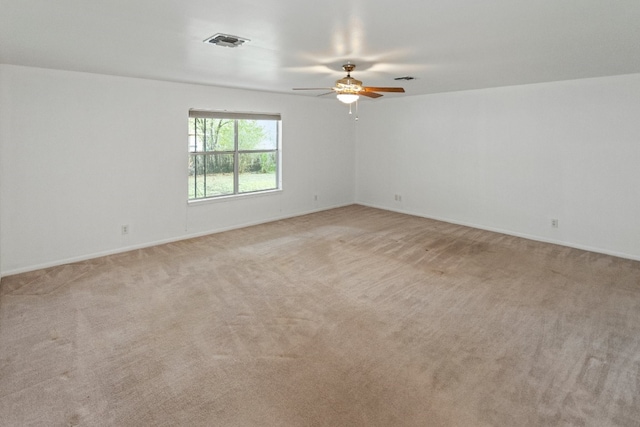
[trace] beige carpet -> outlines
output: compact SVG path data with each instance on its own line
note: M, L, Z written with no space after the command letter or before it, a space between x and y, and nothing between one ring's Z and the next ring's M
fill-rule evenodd
M5 278L0 282L0 426L505 426L640 426L640 263L360 206L349 207Z

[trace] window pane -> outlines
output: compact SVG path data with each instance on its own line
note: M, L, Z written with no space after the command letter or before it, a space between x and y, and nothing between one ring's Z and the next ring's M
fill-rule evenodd
M234 194L234 180L233 176L234 162L234 154L217 154L205 155L201 154L199 155L191 155L189 165L189 198L202 198L230 194Z
M240 193L268 190L277 188L277 181L276 152L265 152L263 153L239 153L239 173L238 180Z
M192 118L189 118L189 147L191 152L202 151L234 151L234 121L229 119Z
M278 122L273 120L238 120L238 150L273 150L277 149L278 133Z
M189 151L192 152L203 151L205 148L205 134L206 128L204 125L204 119L189 119Z
M196 138L195 126L196 120L192 118L190 118L188 122L189 123L188 132L188 150L189 152L193 152L197 151ZM191 164L191 158L190 160L190 166Z

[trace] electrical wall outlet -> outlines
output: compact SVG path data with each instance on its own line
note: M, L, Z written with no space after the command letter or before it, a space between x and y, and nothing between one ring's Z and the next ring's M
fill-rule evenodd
M551 227L553 228L557 228L559 227L559 223L558 219L552 219L551 222Z
M121 233L122 235L126 235L129 234L129 225L127 224L121 226Z

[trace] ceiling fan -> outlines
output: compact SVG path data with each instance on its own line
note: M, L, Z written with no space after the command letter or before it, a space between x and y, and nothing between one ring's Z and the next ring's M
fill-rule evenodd
M400 87L366 87L362 85L362 81L353 78L350 74L355 68L355 64L348 63L342 66L342 67L347 73L346 77L337 80L334 87L328 88L295 88L292 90L329 90L334 91L319 95L320 96L333 93L337 93L337 99L346 104L350 104L358 100L360 95L371 98L378 98L384 95L376 92L392 92L405 93L404 89Z

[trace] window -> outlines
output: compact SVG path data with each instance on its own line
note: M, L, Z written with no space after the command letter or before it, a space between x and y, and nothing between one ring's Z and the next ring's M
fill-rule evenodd
M280 155L280 115L215 112L190 110L189 115L189 130L188 141L189 159L188 200L195 200L250 193L279 189Z

